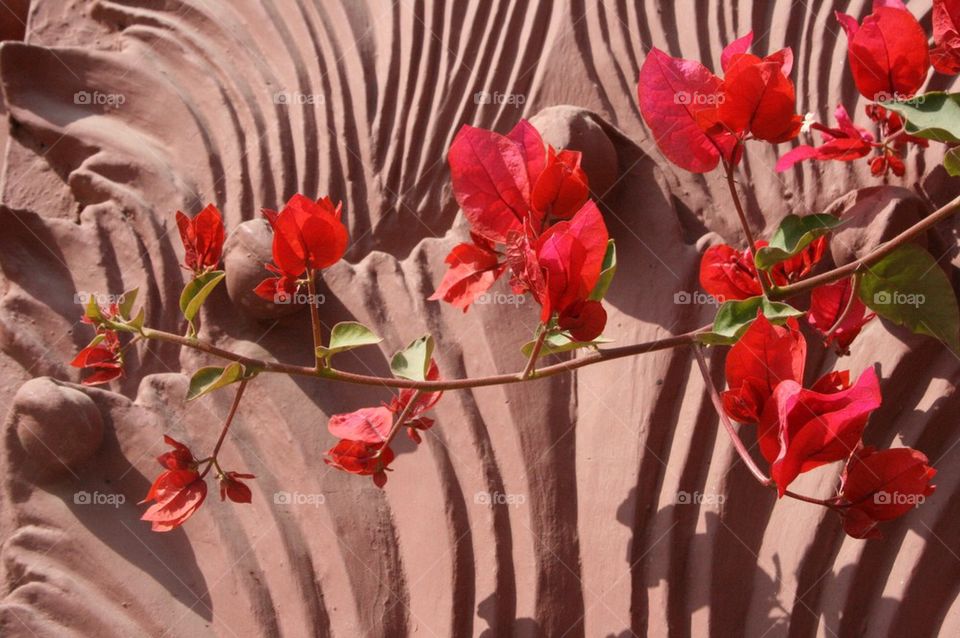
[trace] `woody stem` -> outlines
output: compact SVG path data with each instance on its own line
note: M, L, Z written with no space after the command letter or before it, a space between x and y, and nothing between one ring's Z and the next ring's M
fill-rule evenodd
M699 344L694 344L692 348L696 357L701 373L715 409L723 426L729 435L738 454L753 475L763 487L774 487L775 483L772 479L766 476L753 459L724 411L721 399L709 373L708 366ZM836 508L836 503L831 500L818 499L786 490L784 496L805 502L832 508Z
M541 323L538 329L538 335L534 343L530 356L524 369L520 376L524 379L529 378L534 372L537 360L546 338L548 332L546 324Z
M213 451L210 457L210 461L199 477L203 479L210 470L217 462L217 457L236 413L249 379L245 379L240 382L233 402Z
M837 501L837 499L820 499L796 493L789 490L785 490L784 495L797 500L809 503L826 507L832 509L845 509Z
M384 449L388 448L390 444L394 439L412 411L415 404L421 394L421 390L416 390L397 418L376 454L375 457L380 457Z
M319 314L316 302L316 285L315 281L316 273L315 269L308 269L308 276L307 280L308 292L308 302L310 310L314 350L315 364L315 368L319 369L323 364L322 358L317 353L317 349L322 346L321 328Z
M772 486L772 480L764 474L755 462L724 411L720 396L713 382L701 347L696 344L692 346L701 373L715 409L725 430L731 439L738 454L750 471L762 486Z
M261 371L326 379L362 385L399 388L414 388L426 391L451 390L525 382L568 372L583 367L617 359L691 344L697 341L700 334L711 329L712 324L690 332L650 341L613 348L601 349L584 356L540 368L534 378L524 378L518 373L513 373L445 380L417 381L401 378L359 374L328 368L307 367L245 356L197 339L146 327L141 332L143 337L191 348L227 360L238 362ZM768 296L772 300L782 300L802 294L822 285L832 283L862 271L923 232L960 211L960 195L953 200L916 224L856 261L795 283L773 289Z
M724 160L724 165L728 187L737 212L740 223L743 230L749 246L751 258L755 255L756 247L756 241L749 226L741 200L737 191L734 172L735 168L733 163ZM758 279L765 296L769 296L769 284L765 277L764 273L758 272Z
M853 275L850 285L850 294L846 304L834 324L825 335L825 340L829 341L847 318L855 304L860 277L859 273Z
M518 383L560 374L590 365L622 358L676 347L693 343L701 333L708 331L712 326L708 325L691 332L646 342L594 351L587 355L540 368L534 377L524 378L518 372L478 377L417 381L399 377L383 377L353 373L328 367L316 368L248 357L197 339L191 339L176 334L144 327L144 336L149 339L178 344L227 360L239 362L245 366L263 372L312 377L361 385L396 388L412 388L427 391L454 390Z
M895 140L899 136L905 132L904 128L902 126L892 133L889 134L882 139L881 146L885 146L889 144Z
M861 273L914 238L951 216L960 211L960 195L939 209L893 238L882 244L866 255L856 260L818 275L804 279L796 283L774 288L768 297L772 300L781 300L808 292L819 286L839 280L857 273Z
M137 342L143 338L143 335L137 334L125 345L120 348L121 355L125 353L129 349L134 346Z

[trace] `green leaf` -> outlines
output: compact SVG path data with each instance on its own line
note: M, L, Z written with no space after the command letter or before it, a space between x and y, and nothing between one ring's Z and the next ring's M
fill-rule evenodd
M210 271L198 276L185 286L179 301L180 309L187 320L192 323L206 299L225 276L225 271Z
M948 150L945 155L943 165L950 176L960 176L960 146L958 146Z
M94 338L87 344L86 348L94 347L98 345L104 341L107 336L101 333L94 336Z
M899 325L905 325L915 333L928 335L940 339L956 352L960 353L960 312L954 292L947 276L928 252L915 244L905 244L869 268L862 276L859 291L862 301L880 316Z
M589 297L590 300L601 301L605 296L611 284L617 268L617 264L615 243L613 239L609 239L601 268L601 272L598 281Z
M884 107L896 112L906 119L904 127L909 134L923 138L946 143L960 143L960 93L931 92L902 101L881 102ZM943 162L945 168L950 176L960 176L960 148L947 149Z
M904 130L911 135L941 142L960 142L960 93L947 93L940 91L915 96L907 100L899 101L885 101L881 103L883 107L899 114L906 119Z
M131 313L138 294L138 288L135 288L123 294L118 305L119 316L126 320L130 320Z
M369 328L357 322L348 321L338 323L332 328L328 347L317 347L316 353L318 357L329 359L334 354L355 348L380 343L382 338L373 333Z
M797 255L813 241L829 232L841 223L840 219L832 215L824 214L801 216L791 214L784 218L779 227L770 239L768 246L758 249L755 258L756 268L763 270L768 270L776 264Z
M138 289L134 289L123 294L118 303L118 313L113 319L109 320L105 318L103 324L117 331L132 333L141 333L145 319L145 310L142 305L135 317L131 318L131 313L137 297Z
M141 306L136 316L126 324L130 326L137 332L141 332L144 324L145 318L145 309Z
M191 378L186 399L190 401L218 389L241 380L253 378L258 372L254 370L246 370L243 365L237 362L229 363L225 368L211 366L198 369Z
M395 354L391 361L390 367L395 376L417 381L422 381L426 379L434 349L434 340L429 334L414 341L403 350Z
M86 304L84 314L89 319L96 325L97 325L105 320L100 308L95 294L90 294Z
M547 355L567 352L582 348L593 347L603 344L612 342L612 340L601 336L589 342L574 341L567 332L556 332L549 335L545 340L537 358ZM521 351L525 357L529 358L533 350L536 341L530 341L522 346Z
M715 318L712 330L699 335L698 339L703 343L711 345L732 345L737 341L756 318L758 309L762 309L764 316L771 322L782 325L788 318L802 316L802 312L785 303L770 301L763 296L757 296L742 300L734 300L723 303L720 307Z

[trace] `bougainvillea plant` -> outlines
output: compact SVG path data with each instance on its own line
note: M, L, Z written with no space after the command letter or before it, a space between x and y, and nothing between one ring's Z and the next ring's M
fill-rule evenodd
M862 23L839 12L836 17L848 40L850 67L857 90L870 101L864 113L872 128L855 124L844 105L833 106L833 127L797 113L790 48L762 56L751 53L752 33L735 40L720 53L721 77L699 63L652 49L639 72L638 97L641 114L663 156L681 169L704 174L722 165L747 246L715 245L703 252L700 285L720 303L712 324L691 332L646 343L607 348L603 333L608 318L602 302L616 271L616 251L577 151L547 146L534 126L523 119L506 134L463 125L448 151L453 193L470 226L469 240L454 246L445 260L449 267L430 299L448 303L465 312L503 276L516 295L527 295L540 306L539 325L524 347L527 364L518 372L477 378L443 379L430 335L419 337L390 359L391 378L363 375L336 369L333 359L343 351L376 345L382 340L364 325L350 321L335 324L324 341L315 300L318 276L343 257L349 241L341 204L295 194L280 211L263 211L273 232L271 274L255 288L258 296L282 304L306 287L313 329L314 365L304 366L250 358L200 340L195 326L202 304L225 276L219 266L226 232L219 211L211 204L194 217L176 213L190 279L179 298L187 333L175 334L146 327L143 307L135 314L136 289L103 308L94 298L85 307L84 320L96 329L96 337L71 363L92 371L85 384L109 383L122 375L124 347L139 339L160 340L199 350L226 363L199 369L190 379L188 401L235 384L236 394L212 453L198 459L188 446L165 435L171 450L157 458L163 469L143 501L152 503L143 516L159 532L179 527L203 504L207 493L206 475L213 469L222 500L250 503L252 474L221 468L218 456L247 385L261 373L281 373L396 389L387 403L331 416L327 428L338 441L326 454L325 463L344 472L368 476L383 489L395 455L391 445L402 430L418 445L435 422L428 414L446 391L535 380L605 361L675 347L691 349L722 424L749 472L779 495L836 510L847 533L859 539L880 535L878 524L901 516L933 493L934 471L924 453L908 448L877 450L864 444L862 435L882 400L879 370L832 370L811 383L805 376L809 332L841 356L862 346L861 328L877 317L940 340L944 346L960 353L960 313L950 281L928 252L913 240L960 209L960 197L852 262L829 269L824 263L832 233L845 220L832 214L786 215L768 239L756 239L747 221L735 178L748 142L794 145L780 156L776 171L791 170L799 161L867 161L873 176L903 175L905 150L911 145L943 144L945 171L960 176L960 93L920 92L932 67L939 73L960 73L960 0L934 0L934 50L918 22L898 0L878 0ZM843 463L836 495L822 500L789 489L800 475L834 463ZM704 353L705 348L726 348L724 391L714 387ZM576 351L580 354L541 367L541 356ZM743 433L756 440L759 461L743 441ZM821 144L796 143L815 130Z

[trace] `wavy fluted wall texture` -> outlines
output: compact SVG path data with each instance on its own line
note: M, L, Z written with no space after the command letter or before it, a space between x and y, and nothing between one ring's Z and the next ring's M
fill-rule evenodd
M229 506L212 499L183 529L161 536L138 520L164 432L204 450L212 445L231 398L221 394L183 405L187 375L207 359L166 345L136 345L116 392L85 390L104 416L104 440L93 458L61 481L37 486L19 472L11 418L6 421L2 510L3 570L0 633L11 636L469 636L927 636L960 634L960 447L958 441L958 360L938 344L873 322L850 359L817 353L812 372L880 363L885 401L867 431L868 444L917 446L935 460L939 490L931 501L869 543L845 538L835 516L799 502L780 502L753 482L722 433L689 353L681 349L621 360L536 383L447 394L436 410L438 423L419 450L403 443L386 490L323 466L327 415L388 399L387 391L263 375L251 386L225 450L227 465L255 473L253 505ZM9 123L0 212L0 398L9 406L20 383L41 375L78 381L66 363L91 335L79 323L75 292L139 287L153 325L182 331L176 300L183 278L172 212L216 202L231 228L299 191L343 199L353 243L346 260L325 277L324 324L355 317L386 337L381 351L344 359L350 370L386 373L385 355L428 330L438 336L440 369L449 377L516 370L523 364L518 348L537 321L532 306L480 305L466 314L425 299L440 281L445 253L467 235L449 189L445 151L462 122L502 130L553 105L568 104L592 111L553 110L537 118L552 141L585 146L622 263L609 297L609 336L626 345L697 327L709 319L712 307L673 304L676 290L695 291L698 256L706 242L741 239L721 176L691 176L664 162L639 118L634 83L651 45L717 67L721 45L752 28L758 51L793 46L799 107L827 118L838 101L860 112L833 9L863 16L869 2L528 2L95 0L33 0L23 41L2 44L0 71ZM864 165L805 165L779 178L772 170L777 148L752 146L741 169L757 187L748 203L752 224L769 232L787 213L817 212L851 189L875 184ZM222 289L209 302L202 335L228 348L304 363L310 323L304 313L262 322L237 312ZM890 223L954 196L958 186L934 169L938 156L914 155ZM837 467L802 476L797 489L826 497L835 487ZM120 507L75 504L80 490L126 496ZM43 424L45 437L76 437L66 413ZM956 266L955 226L929 241ZM275 503L279 491L325 497L320 505ZM75 103L81 91L124 97L115 104ZM477 99L478 92L523 97L517 102ZM678 503L678 492L707 494L702 503ZM929 1L908 5L929 26ZM510 497L490 506L482 495ZM711 362L720 381L722 353Z

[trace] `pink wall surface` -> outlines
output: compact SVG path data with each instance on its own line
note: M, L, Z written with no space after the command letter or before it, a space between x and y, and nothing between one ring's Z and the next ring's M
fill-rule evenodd
M252 505L221 504L215 494L183 528L159 535L139 520L165 432L202 450L211 448L233 395L216 393L185 405L188 376L211 359L167 344L138 344L129 352L124 379L98 389L85 388L68 362L91 336L75 297L84 291L117 292L139 286L150 325L183 332L177 301L184 277L173 213L216 203L232 229L297 192L342 199L352 241L345 260L325 273L321 320L361 320L385 338L380 346L343 359L347 370L388 374L388 355L427 331L437 336L439 368L450 378L516 371L539 315L534 303L479 304L466 313L428 299L445 271L443 257L468 234L451 192L445 152L462 123L507 131L521 117L531 118L551 144L579 149L621 257L607 302L607 335L621 345L675 335L710 322L714 306L674 303L677 291L696 292L699 256L710 243L743 241L722 175L683 173L660 155L640 118L635 95L638 70L651 46L718 68L721 46L752 28L758 52L793 46L799 111L827 118L840 101L862 118L834 8L862 17L870 2L477 2L252 0L33 0L24 20L25 37L0 45L0 80L7 117L0 186L0 402L5 406L0 507L0 634L7 636L837 636L960 636L960 475L958 359L937 342L875 320L860 337L872 345L842 360L812 344L809 373L879 364L884 401L866 431L868 444L920 448L939 470L935 497L870 542L847 538L833 513L777 496L754 482L721 429L689 350L677 349L609 362L539 382L446 393L422 447L402 442L386 490L323 464L329 415L389 400L388 390L263 374L249 388L223 453L228 465L256 474ZM754 187L746 202L750 222L765 237L785 214L844 210L854 220L838 235L832 260L845 261L957 195L958 185L938 168L940 149L909 155L907 175L882 186L863 162L805 165L775 174L776 147L756 144L746 154L740 173ZM204 308L201 337L256 357L309 363L310 317L256 306L249 292L270 252L266 226L258 221L229 241L228 280ZM925 239L956 280L958 226L952 221ZM830 466L801 476L796 490L823 497L833 495L840 467ZM909 8L930 28L930 1L909 2ZM723 349L710 355L716 382L722 382ZM19 30L6 14L4 34ZM941 75L928 88L950 88Z

